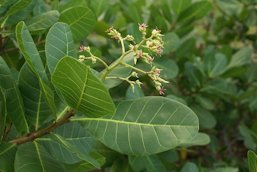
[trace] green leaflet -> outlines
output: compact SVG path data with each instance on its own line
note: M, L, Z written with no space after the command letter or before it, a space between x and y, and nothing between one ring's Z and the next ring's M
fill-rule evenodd
M55 86L61 93L69 106L78 110L83 113L87 116L97 117L105 115L113 115L115 108L112 99L109 94L107 90L99 79L95 77L87 66L74 59L70 57L65 57L60 60L56 67L55 71L53 73L52 77L52 81Z
M34 17L30 20L29 20L27 24L29 31L36 32L41 31L47 29L52 26L52 25L58 21L60 15L58 11L54 10L52 10L38 15Z
M27 132L25 133L29 133L29 128L27 122L24 111L23 102L20 92L12 76L12 73L3 59L0 56L0 86L2 90L5 97L6 107L6 111L7 115L12 121L17 130L21 133Z
M197 135L199 127L198 118L191 109L176 101L161 97L145 97L143 98L126 101L122 101L117 107L116 113L111 116L106 116L99 118L76 118L72 121L78 121L85 122L88 128L94 136L107 146L119 152L134 155L149 155L165 151L176 147L193 138Z
M65 10L61 13L59 22L60 21L69 24L70 27L73 34L74 41L78 42L84 39L92 30L96 22L96 17L95 15L89 8L80 6L75 6L77 7L72 7Z
M249 150L247 153L248 160L249 172L256 172L257 170L257 157L255 153L253 151Z
M23 100L24 104L24 108L26 115L29 124L34 127L34 130L38 130L39 128L43 123L52 113L43 95L43 92L40 86L39 80L38 79L34 73L32 72L27 64L24 64L21 70L20 69L19 80L19 86Z
M68 24L58 22L52 26L47 35L46 40L45 48L47 63L50 73L52 74L58 62L62 57L67 56L71 56L71 57L75 55L75 51L74 46L72 35L69 25L66 25Z
M41 58L38 51L28 30L24 22L19 22L16 27L16 34L17 42L22 53L26 61L33 72L35 73L39 80L39 82L49 106L54 113L56 110L54 99L54 94L50 87L49 88L50 83L48 80Z
M60 171L65 172L67 171L62 164L57 161L51 157L49 153L40 145L36 142L29 142L19 146L16 154L15 161L15 172L33 172L37 171L42 172L53 172Z
M185 9L192 4L191 0L172 0L171 3L171 7L176 14L178 15Z

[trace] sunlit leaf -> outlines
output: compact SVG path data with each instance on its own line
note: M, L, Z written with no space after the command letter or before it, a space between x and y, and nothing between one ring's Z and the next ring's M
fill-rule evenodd
M99 118L75 118L74 121L86 122L88 128L94 136L107 146L119 152L134 155L148 155L165 151L176 147L187 140L190 140L197 135L199 127L198 119L191 109L180 103L163 97L147 97L138 99L120 102L117 108L116 113L112 116L106 116Z
M52 81L54 85L58 88L64 97L68 105L78 110L83 113L87 116L93 116L93 117L106 115L114 113L114 105L112 100L107 90L101 81L93 75L88 67L80 62L70 57L65 57L59 61L54 72L52 76Z

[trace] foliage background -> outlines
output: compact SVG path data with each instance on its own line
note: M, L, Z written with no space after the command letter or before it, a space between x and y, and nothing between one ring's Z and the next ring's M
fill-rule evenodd
M207 146L174 149L163 153L146 157L127 157L110 151L106 153L107 160L103 168L109 171L183 171L216 171L222 172L247 171L246 153L248 149L256 151L257 145L257 121L256 117L257 105L257 0L251 0L160 0L156 1L152 0L68 0L57 1L29 0L2 0L0 8L1 21L0 54L12 70L13 77L17 79L18 73L25 61L18 48L15 36L15 27L18 22L24 20L30 31L42 57L45 57L44 44L49 28L58 21L67 23L70 27L77 49L80 44L89 45L95 54L102 57L106 62L111 62L119 56L120 51L117 42L109 39L105 31L112 26L124 34L132 34L138 42L141 38L138 28L138 23L145 23L152 29L159 27L164 35L165 49L161 57L156 57L155 65L163 69L162 77L171 82L165 86L167 97L180 102L190 107L195 112L199 119L201 132L207 133L210 137L210 142ZM116 101L141 97L145 95L159 95L147 77L141 76L143 84L142 88L136 87L134 93L126 82L110 89L111 96ZM99 64L90 64L96 71L103 67ZM3 158L0 167L6 169ZM65 130L65 126L56 131L61 133ZM147 67L142 64L139 68L145 69ZM0 125L0 131L3 131L3 125ZM73 54L79 54L78 50Z

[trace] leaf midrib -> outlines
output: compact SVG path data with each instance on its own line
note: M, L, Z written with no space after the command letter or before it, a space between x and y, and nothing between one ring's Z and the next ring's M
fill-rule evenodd
M152 126L157 127L188 127L197 128L197 125L176 125L168 124L170 125L156 124L143 123L127 121L123 121L112 119L96 118L73 118L69 120L74 121L97 121L110 122L123 124L132 125L147 126L154 127Z

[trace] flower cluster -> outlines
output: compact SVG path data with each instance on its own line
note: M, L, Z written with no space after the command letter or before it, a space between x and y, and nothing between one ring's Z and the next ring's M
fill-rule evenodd
M156 89L160 95L163 95L165 90L163 87L163 83L169 83L160 77L161 69L157 68L153 63L154 59L154 54L159 56L163 53L164 43L162 39L163 35L159 29L155 29L151 32L149 37L147 37L147 25L143 23L144 24L139 24L138 28L142 35L142 40L138 43L135 42L135 38L131 35L127 35L124 37L122 37L121 33L112 27L106 31L108 35L117 40L118 40L121 45L122 51L120 58L111 65L107 65L101 58L94 56L91 52L89 47L81 46L79 48L81 52L86 52L91 56L87 57L81 54L79 57L79 61L83 62L85 60L91 60L94 64L97 60L103 63L107 70L102 74L101 78L102 80L107 79L119 79L123 80L127 82L131 85L132 89L134 89L134 85L138 85L140 87L142 84L138 78L138 73L141 73L149 76L153 82ZM125 67L131 68L132 70L131 74L127 77L113 76L108 75L114 68L120 66L118 65L122 65ZM139 62L137 61L141 61L148 64L152 67L150 71L145 71L134 66ZM125 63L124 59L130 56L126 56L131 53L134 54L134 65L130 65ZM125 41L127 41L129 45L128 50L126 50ZM137 78L136 80L131 80L131 78Z

